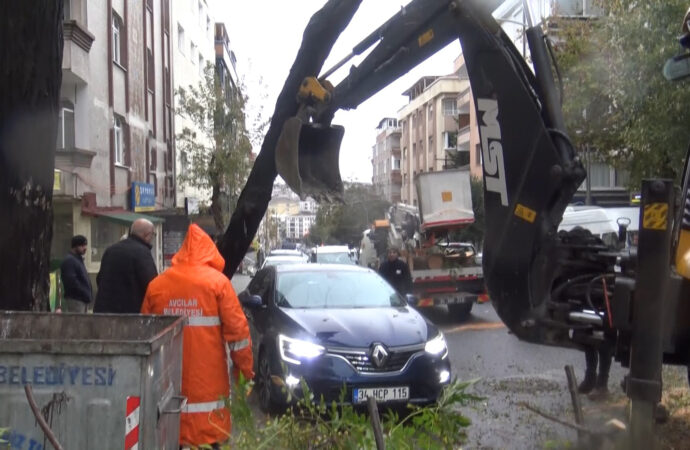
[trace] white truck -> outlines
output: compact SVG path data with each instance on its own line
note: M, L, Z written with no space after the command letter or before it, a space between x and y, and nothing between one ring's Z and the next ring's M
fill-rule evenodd
M416 307L447 305L450 313L459 319L468 317L474 303L486 299L481 263L477 259L477 251L471 243L460 242L453 238L456 231L474 222L470 185L470 172L462 169L423 173L415 177L419 208L401 203L392 206L388 213L387 221L378 221L366 238L376 241L383 235L387 235L387 246L394 246L401 249L403 257L410 267L413 281L413 292L417 298ZM379 260L385 257L380 250L385 246L379 246ZM387 232L383 234L381 228L388 226Z

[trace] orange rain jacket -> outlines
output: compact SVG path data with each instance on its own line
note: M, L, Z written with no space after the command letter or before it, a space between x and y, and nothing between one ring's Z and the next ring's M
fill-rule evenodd
M247 380L253 378L253 358L248 324L235 292L229 280L222 272L225 262L210 237L197 224L191 224L181 248L173 257L171 267L153 280L148 286L141 312L147 314L183 315L189 318L183 332L182 394L188 398L188 404L181 415L180 445L198 445L227 441L231 428L230 413L220 398L229 396L229 376L225 345L227 341L235 377L241 372Z

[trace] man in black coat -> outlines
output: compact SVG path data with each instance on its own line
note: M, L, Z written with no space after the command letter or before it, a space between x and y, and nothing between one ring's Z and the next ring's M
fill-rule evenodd
M101 267L97 277L98 290L95 303L94 312L101 313L131 313L136 314L140 312L146 290L150 281L157 276L157 270L151 252L151 243L155 236L153 223L145 219L137 219L132 225L129 236L106 249L101 262Z
M60 274L64 292L61 308L63 312L74 312L85 313L92 300L92 289L88 274L84 263L83 256L86 252L87 246L87 240L85 236L79 235L75 235L71 240L71 250L65 257L60 268Z
M397 248L392 247L388 249L387 260L382 263L379 268L379 274L387 281L403 296L409 293L412 293L412 279L408 264L399 258L400 254Z

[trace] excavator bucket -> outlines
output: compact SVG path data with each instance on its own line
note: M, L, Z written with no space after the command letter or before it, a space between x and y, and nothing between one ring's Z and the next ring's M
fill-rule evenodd
M343 188L339 167L339 156L340 146L344 133L344 127L335 125L326 127L319 124L305 123L298 117L292 117L285 122L276 147L275 162L278 173L293 191L303 198L310 196L317 201L337 201L342 200Z

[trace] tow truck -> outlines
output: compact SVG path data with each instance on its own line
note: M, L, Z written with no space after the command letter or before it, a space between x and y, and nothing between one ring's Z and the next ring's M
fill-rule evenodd
M276 170L297 194L322 199L337 198L343 188L338 169L339 146L345 129L331 123L338 109L352 109L455 39L460 39L476 109L482 152L486 226L483 253L483 272L489 295L497 314L515 336L528 342L574 348L595 343L606 325L617 334L617 360L630 369L626 391L631 399L631 446L648 449L653 431L653 411L661 396L661 370L662 362L687 365L690 360L690 282L690 219L688 174L684 175L680 202L676 202L671 180L645 180L641 188L639 243L636 252L607 245L587 233L557 232L563 213L587 174L568 136L553 75L550 45L541 28L530 23L526 31L531 68L490 12L501 2L476 0L412 0L353 49L352 56L373 48L360 64L351 66L348 75L334 87L327 77L348 61L347 57L330 70L307 77L295 93L299 106L297 115L285 121L275 152Z

